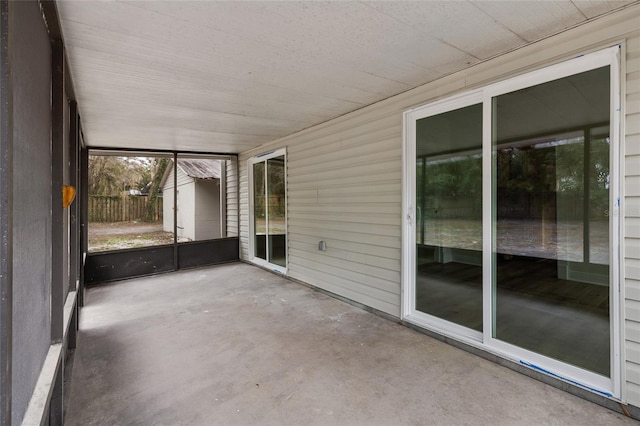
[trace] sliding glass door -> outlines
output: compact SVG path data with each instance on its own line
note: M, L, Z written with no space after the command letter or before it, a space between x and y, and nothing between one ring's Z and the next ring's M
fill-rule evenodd
M617 219L618 181L617 129L618 69L617 49L609 49L501 82L485 88L405 112L405 168L406 172L403 317L408 321L467 342L609 395L619 393L619 348Z
M286 224L286 155L283 149L249 159L249 168L251 187L250 209L251 213L250 231L251 235L250 249L252 260L256 263L264 265L282 273L286 272L287 251Z
M493 97L492 104L494 118L492 152L494 158L492 196L495 205L492 220L495 242L493 251L495 304L493 337L497 339L606 376L610 375L610 240L608 216L611 184L609 119L610 111L610 68L604 67Z
M416 244L416 269L415 296L416 310L482 333L482 104L475 104L416 120L416 207L420 236Z

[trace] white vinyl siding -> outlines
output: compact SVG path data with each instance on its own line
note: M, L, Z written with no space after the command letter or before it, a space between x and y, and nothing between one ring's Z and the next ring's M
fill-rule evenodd
M249 156L244 156L240 155L238 159L238 166L239 170L238 174L239 178L239 204L240 212L239 216L240 220L239 227L239 233L240 255L242 259L248 260L250 259L249 250L249 198L248 173L247 160Z
M288 218L289 276L398 317L400 313L402 195L402 113L410 108L473 89L531 70L620 43L625 43L626 56L623 60L623 100L626 117L622 135L625 177L622 190L625 213L623 228L625 262L621 276L624 281L623 327L626 344L623 350L625 387L622 397L633 405L640 406L640 28L640 5L636 5L433 82L244 153L240 157L240 240L243 258L248 259L248 200L247 159L252 156L286 146L288 154ZM316 248L320 239L327 242L327 250L323 253Z
M238 180L237 159L225 160L226 166L226 211L227 215L226 220L226 237L235 237L239 235L238 216Z
M626 101L624 107L626 118L624 123L625 141L624 151L625 155L624 168L625 172L624 235L625 240L624 249L625 258L623 276L625 280L625 299L624 303L625 321L624 327L625 331L627 399L633 405L640 406L640 29L627 38L626 49L626 78L622 78L626 84Z
M163 230L167 232L173 232L174 228L173 220L174 196L174 174L173 163L170 163L171 170L168 175L163 188ZM185 200L193 200L195 188L194 187L194 180L178 168L177 180L178 188L178 204ZM178 237L185 235L193 235L195 231L193 229L193 221L187 221L187 225L191 229L185 229L184 217L193 217L195 207L193 202L178 206ZM181 216L180 209L184 210Z

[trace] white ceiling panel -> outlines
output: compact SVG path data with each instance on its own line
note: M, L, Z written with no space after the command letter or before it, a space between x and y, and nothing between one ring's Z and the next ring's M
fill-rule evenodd
M91 146L219 152L241 152L349 112L468 67L484 59L509 51L630 3L621 1L423 2L285 2L129 1L82 2L61 0L57 4L86 141Z
M422 2L373 2L371 7L410 26L417 31L428 34L454 48L466 53L476 59L484 59L495 55L514 45L522 44L524 40L506 28L499 22L478 10L475 4L467 2L427 2L427 8Z
M612 11L626 5L633 3L636 0L572 0L572 2L586 17L590 19Z
M533 2L525 1L521 2L489 1L482 1L474 3L476 7L499 22L519 36L530 42L558 32L601 14L606 13L632 2L627 0L606 2L598 0L593 2L583 1L547 1Z

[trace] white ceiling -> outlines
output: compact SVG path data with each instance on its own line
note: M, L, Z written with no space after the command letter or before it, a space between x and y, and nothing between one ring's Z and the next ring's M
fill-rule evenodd
M341 115L428 82L636 1L532 1L310 2L239 2L131 1L85 2L58 0L58 9L85 136L89 146L238 153Z

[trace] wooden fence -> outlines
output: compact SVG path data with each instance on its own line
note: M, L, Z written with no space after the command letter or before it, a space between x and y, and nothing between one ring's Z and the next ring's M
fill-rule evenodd
M137 196L133 195L117 196L101 196L89 195L88 216L89 222L120 222L139 221L144 218L149 200L149 196ZM163 215L163 199L160 195L156 200L151 221L155 222L162 221Z

